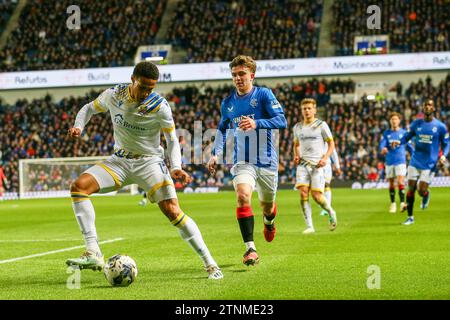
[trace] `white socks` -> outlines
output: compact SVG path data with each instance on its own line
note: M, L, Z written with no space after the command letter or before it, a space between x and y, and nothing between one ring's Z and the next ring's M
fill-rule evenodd
M312 217L312 211L311 206L308 200L301 200L301 205L303 213L305 218L306 224L308 228L313 228Z
M203 262L205 267L212 265L217 266L217 264L210 253L203 239L200 231L198 227L194 221L185 214L181 213L175 220L171 221L172 224L177 227L181 236L193 249L199 256Z
M95 224L95 213L94 208L90 200L88 195L78 192L71 192L72 202L72 206L77 220L84 238L87 250L89 250L101 255L101 251L98 245L98 242Z

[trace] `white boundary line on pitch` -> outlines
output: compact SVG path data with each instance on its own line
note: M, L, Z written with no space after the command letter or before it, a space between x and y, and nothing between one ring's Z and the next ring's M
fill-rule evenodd
M3 264L17 261L27 259L43 256L63 252L69 251L82 248L85 248L85 245L80 245L82 246L78 246L67 248L61 249L47 252L20 257L4 260L0 260L0 264ZM120 241L125 239L123 238L114 238L116 239L107 240L100 242L99 243L99 244L103 244L115 242Z

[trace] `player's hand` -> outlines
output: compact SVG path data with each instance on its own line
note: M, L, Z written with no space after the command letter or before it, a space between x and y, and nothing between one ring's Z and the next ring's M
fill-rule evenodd
M388 153L388 149L386 147L381 150L381 155L383 155L383 156L387 154Z
M445 156L443 155L439 158L438 163L442 168L444 166L447 160Z
M244 131L250 130L252 129L256 129L256 123L252 118L245 116L243 116L239 124L239 128Z
M215 167L217 163L217 156L211 156L207 164L207 167L211 175L214 175L216 171Z
M336 174L339 176L341 176L342 172L343 171L339 168L340 169L336 169Z
M299 156L295 156L294 159L294 163L295 165L299 165L300 163L301 158Z
M391 143L391 147L394 149L398 147L399 145L400 147L400 142L398 141L394 141Z
M68 136L72 138L79 138L81 135L81 129L79 128L70 128L68 131Z
M192 178L188 173L183 170L179 169L178 169L171 171L171 175L173 179L181 181L183 185L190 184L188 183L192 182Z
M316 166L318 168L324 167L327 163L327 160L329 160L325 157L323 157L323 158L319 160Z

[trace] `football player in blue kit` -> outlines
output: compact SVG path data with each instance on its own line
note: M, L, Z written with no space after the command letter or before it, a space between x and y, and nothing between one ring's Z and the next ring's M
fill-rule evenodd
M423 107L424 118L413 121L407 134L401 138L399 142L397 141L392 142L392 148L406 143L413 138L415 146L408 169L408 184L407 203L408 219L402 224L409 225L414 224L413 207L416 188L422 199L421 208L426 210L430 201L430 190L428 189L437 167L445 164L447 155L449 151L449 135L445 124L440 121L433 116L435 110L433 99L430 98L425 100ZM442 154L439 158L440 146L442 149Z
M389 211L391 213L396 213L397 209L395 198L395 180L397 180L400 200L400 208L402 212L406 210L405 195L405 178L407 170L406 165L406 151L408 151L411 156L413 149L411 143L407 143L396 148L392 148L391 143L394 141L399 141L407 132L406 130L400 127L401 117L399 113L393 112L389 118L391 128L384 131L379 148L381 154L386 156L386 178L389 182L389 191L391 203Z
M235 90L221 103L221 117L214 143L212 155L207 165L211 174L215 174L215 165L225 156L226 135L232 135L234 139L234 146L231 172L233 176L233 183L237 199L237 205L236 214L240 229L246 248L243 263L248 266L257 264L259 259L253 237L254 223L254 217L251 205L252 192L256 188L263 214L264 229L263 233L266 241L271 242L274 238L276 230L274 221L277 211L275 201L278 182L278 155L274 145L274 130L286 128L287 124L282 107L270 89L253 85L256 69L256 62L249 56L239 55L233 59L230 65L231 73Z

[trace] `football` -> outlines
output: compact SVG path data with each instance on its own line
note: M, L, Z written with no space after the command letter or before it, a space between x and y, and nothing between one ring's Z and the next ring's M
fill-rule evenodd
M104 267L104 274L108 282L113 286L128 286L135 281L138 273L136 262L130 257L126 255L117 254L110 258L108 260Z

